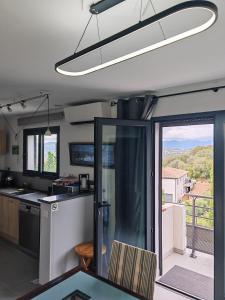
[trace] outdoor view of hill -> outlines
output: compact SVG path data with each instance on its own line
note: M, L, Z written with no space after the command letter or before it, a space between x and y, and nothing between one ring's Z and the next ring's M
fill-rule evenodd
M205 146L197 146L187 151L183 151L183 153L177 154L169 154L163 157L163 167L171 167L188 171L188 176L193 179L198 180L206 179L212 182L213 170L213 145L209 145Z
M45 142L44 149L44 171L49 172L56 172L56 143L55 141L51 141L49 142Z
M195 179L196 183L193 189L190 193L196 194L204 196L213 196L213 145L207 145L205 146L197 146L189 150L184 150L179 154L176 153L165 155L163 159L163 167L170 167L189 171L188 172L189 179ZM207 199L199 198L195 201L198 208L196 208L196 215L197 213L196 221L197 225L213 229L213 199ZM188 198L184 197L182 202L186 205L186 211L187 215L186 217L187 223L192 224L192 206L190 206L192 203L192 198Z

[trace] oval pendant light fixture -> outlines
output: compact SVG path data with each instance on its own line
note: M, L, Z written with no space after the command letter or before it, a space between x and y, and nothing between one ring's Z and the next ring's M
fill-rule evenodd
M212 26L216 21L218 13L217 6L213 3L208 1L202 0L197 1L193 0L184 2L169 8L149 18L139 22L136 24L95 44L88 47L78 52L76 52L72 55L60 61L55 64L55 70L59 73L68 76L79 76L86 75L91 73L111 66L133 58L154 50L165 46L186 38L197 34L204 31ZM207 10L210 14L210 18L202 24L198 26L181 33L168 38L156 43L114 59L104 62L102 62L93 67L88 68L81 71L70 71L66 70L71 63L75 64L78 59L98 49L103 49L103 47L111 43L154 23L159 22L164 19L179 12L189 10L195 8L199 8L203 10Z

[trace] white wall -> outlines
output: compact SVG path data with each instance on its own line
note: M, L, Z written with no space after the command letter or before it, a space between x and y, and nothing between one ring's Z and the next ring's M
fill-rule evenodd
M216 93L211 91L200 93L190 94L181 96L165 98L159 100L154 113L154 117L189 113L221 110L225 110L225 90L220 90ZM84 171L84 167L78 167L70 166L69 161L69 157L68 142L92 142L94 139L94 132L93 125L87 125L73 126L63 120L60 123L52 123L52 125L60 125L61 130L60 153L61 164L60 169L60 175L65 175L72 174L76 175ZM18 156L9 154L4 157L0 157L0 168L9 168L14 171L22 171L22 131L20 134L17 142L8 126L4 124L3 117L0 120L0 126L5 126L9 134L9 146L10 153L12 144L20 144L20 155ZM10 118L13 127L17 132L17 118ZM85 170L93 176L93 168L85 168ZM46 126L46 124L40 124L35 126L25 126L28 128ZM116 107L113 107L113 112L112 114L114 117L115 113Z
M169 203L162 206L162 250L163 258L165 258L174 252L181 254L184 254L186 249L186 210L184 205L171 204Z
M172 254L173 250L174 232L174 215L173 204L164 204L162 208L162 248L163 258L165 258L171 254Z
M182 198L184 194L184 185L186 181L187 175L185 175L180 178L176 180L177 188L176 186L176 191L177 195L176 196L176 202L182 199Z
M181 254L184 254L186 249L187 241L187 237L186 228L187 230L186 223L186 209L184 205L175 205L173 206L174 214L173 224L174 236L173 246L174 248L174 252Z
M90 174L91 178L93 178L93 168L87 167L71 166L70 163L68 142L94 142L94 124L89 124L72 126L64 120L57 122L52 122L51 125L54 126L60 126L60 175L65 176L71 174L76 175L86 172ZM32 124L28 126L22 127L17 127L17 118L10 118L10 122L16 132L19 131L19 134L16 140L14 133L13 134L8 127L6 129L8 133L9 137L9 152L4 158L5 163L4 163L3 167L8 168L12 171L16 171L21 172L23 171L23 128L31 128L46 127L45 123L36 124ZM12 145L19 145L19 155L12 155Z
M56 122L51 122L50 126L60 126L60 176L66 176L72 174L76 176L81 173L89 173L92 180L94 173L93 168L81 166L70 166L69 149L68 144L71 142L94 142L94 124L72 125L64 120ZM35 124L31 124L26 126L20 127L17 126L17 121L18 117L10 117L9 121L15 132L19 132L18 138L15 138L15 135L3 120L3 123L6 128L9 138L8 137L9 143L8 148L9 152L6 156L2 158L3 163L2 164L0 159L0 167L4 169L10 168L11 171L15 171L22 172L23 170L23 128L31 128L46 127L46 123ZM12 145L19 145L20 155L12 155ZM112 117L116 117L116 105L111 108L111 113ZM1 121L0 124L1 127Z
M162 180L162 189L165 194L172 194L173 198L173 200L171 201L175 202L176 200L176 179L164 178Z

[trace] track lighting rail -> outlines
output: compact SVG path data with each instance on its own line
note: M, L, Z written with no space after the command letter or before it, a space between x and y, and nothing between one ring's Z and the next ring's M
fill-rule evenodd
M15 105L22 104L20 105L24 108L26 107L25 104L27 102L39 99L45 98L47 99L49 95L50 94L44 93L42 94L41 94L37 96L27 98L23 99L10 103L4 104L5 105L0 105L0 110L4 108L8 108L7 109L10 113L12 110L12 108L11 107Z

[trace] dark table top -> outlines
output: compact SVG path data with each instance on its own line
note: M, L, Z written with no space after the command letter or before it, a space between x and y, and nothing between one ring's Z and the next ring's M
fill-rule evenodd
M48 300L52 299L57 300L61 300L70 295L75 291L78 290L85 294L90 296L94 300L128 300L145 299L126 289L119 286L108 280L93 273L81 271L80 268L76 268L68 272L55 279L24 296L17 300L26 300L30 299L37 300Z

